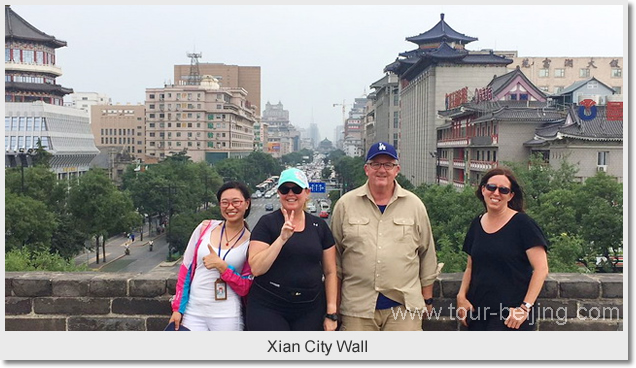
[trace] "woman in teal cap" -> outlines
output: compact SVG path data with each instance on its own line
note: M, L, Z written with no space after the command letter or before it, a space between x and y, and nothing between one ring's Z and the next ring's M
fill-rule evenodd
M337 326L336 301L337 295L336 255L334 238L327 224L324 220L305 211L310 192L308 180L304 172L295 168L291 168L281 172L277 187L280 198L281 209L272 213L262 216L252 231L249 249L249 261L255 278L247 300L246 325L248 331L313 331L321 330L334 331Z

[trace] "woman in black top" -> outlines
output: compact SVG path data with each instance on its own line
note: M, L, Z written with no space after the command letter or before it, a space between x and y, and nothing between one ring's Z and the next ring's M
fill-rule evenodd
M337 324L336 309L337 287L335 242L332 234L325 221L304 211L310 192L308 181L304 173L298 169L292 168L282 172L278 184L278 191L280 196L281 210L262 216L252 232L249 249L249 260L255 279L247 300L246 318L247 330L254 331L286 331L335 330Z
M484 175L475 193L485 206L487 212L473 220L465 238L463 249L468 255L468 260L457 299L458 316L464 326L471 330L533 330L535 326L533 307L548 274L547 249L548 243L542 231L533 219L524 213L523 192L510 169L494 168Z

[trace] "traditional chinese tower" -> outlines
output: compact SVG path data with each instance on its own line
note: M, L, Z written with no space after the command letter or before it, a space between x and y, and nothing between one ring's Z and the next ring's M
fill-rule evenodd
M396 74L399 78L401 110L400 115L400 162L403 174L415 185L423 183L434 183L436 176L436 160L434 155L437 150L436 127L443 124L444 120L437 115L437 111L444 110L446 94L467 87L470 91L487 86L494 76L507 73L506 66L513 61L495 54L491 50L477 51L467 51L465 46L478 39L458 32L448 25L442 13L440 21L429 30L416 36L405 39L417 45L416 49L401 53L395 61L385 67L384 71Z
M65 47L67 43L45 33L39 30L14 12L9 5L5 5L5 102L24 102L41 101L54 105L63 105L63 97L68 94L73 93L72 89L62 87L56 83L56 78L62 75L61 68L56 66L56 59L55 50L61 47Z

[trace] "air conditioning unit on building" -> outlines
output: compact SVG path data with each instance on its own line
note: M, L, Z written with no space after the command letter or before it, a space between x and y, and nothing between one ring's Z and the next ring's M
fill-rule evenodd
M607 172L607 165L597 165L597 172Z

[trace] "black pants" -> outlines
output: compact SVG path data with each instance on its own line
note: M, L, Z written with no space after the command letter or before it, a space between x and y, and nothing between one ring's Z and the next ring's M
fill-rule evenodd
M326 298L323 289L316 299L310 302L302 303L290 303L262 289L258 285L253 284L248 295L246 310L246 329L250 331L320 331L324 330L323 326L326 309Z
M532 308L528 317L521 325L518 329L509 328L505 324L505 320L508 316L510 312L506 309L501 313L496 312L490 313L480 313L477 311L469 312L467 317L468 329L470 331L534 331L536 328L536 321L534 312L534 308ZM493 308L489 311L497 311L497 309Z

